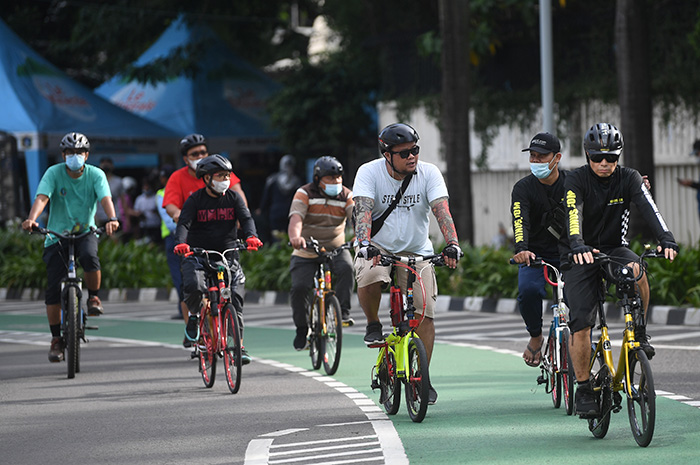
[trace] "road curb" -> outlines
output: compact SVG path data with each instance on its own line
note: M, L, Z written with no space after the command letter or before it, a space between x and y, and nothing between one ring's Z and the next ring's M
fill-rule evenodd
M490 313L515 314L519 313L516 299L498 299L474 296L468 297L438 296L436 304L436 312L471 311ZM177 292L173 289L159 288L126 288L124 289L102 289L99 294L103 302L143 302L168 301L174 303L178 301ZM671 325L700 326L700 308L652 305L649 309L649 321L654 324ZM245 295L245 303L264 305L285 305L289 303L288 293L284 292L248 290ZM44 297L44 289L28 289L0 288L0 301L11 300L33 300L42 301ZM605 313L609 321L620 321L622 316L621 310L612 303L606 303ZM352 307L356 309L360 308L357 295L352 294ZM549 313L550 303L543 303L543 309L546 321ZM382 299L382 305L388 307L388 294L383 294Z

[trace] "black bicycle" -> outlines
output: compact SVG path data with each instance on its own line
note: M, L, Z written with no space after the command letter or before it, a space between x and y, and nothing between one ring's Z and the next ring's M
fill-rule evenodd
M33 227L31 231L46 235L53 235L62 241L66 241L68 245L68 257L64 260L68 272L66 277L61 280L61 328L64 351L64 359L67 363L67 378L72 379L80 370L80 348L81 342L89 342L85 337L85 329L96 330L98 326L87 326L87 312L82 303L82 279L77 276L77 269L75 257L75 242L91 234L99 235L105 232L104 227L98 228L92 227L84 232L63 234L42 227Z

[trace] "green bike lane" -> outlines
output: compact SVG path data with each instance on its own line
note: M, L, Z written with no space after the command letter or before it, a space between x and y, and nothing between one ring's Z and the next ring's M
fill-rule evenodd
M698 445L700 441L700 409L665 398L657 397L657 414L654 438L649 448L639 448L631 434L624 401L622 410L612 416L610 429L605 439L595 439L587 429L587 422L565 414L564 408L554 409L549 395L535 381L538 371L528 367L517 357L489 350L437 343L431 367L431 380L439 394L438 404L429 407L425 420L420 425L410 421L403 400L398 414L390 417L400 437L410 462L416 464L506 464L559 463L570 458L593 458L597 461L615 461L622 463L666 464L672 461L680 463L698 463ZM309 352L296 352L291 348L292 330L249 327L245 331L245 344L251 355L310 369ZM379 394L370 389L370 374L377 352L365 347L360 336L345 334L340 367L333 377L367 395L376 402ZM182 324L178 322L163 322L105 319L100 319L100 330L94 335L178 345L182 339ZM45 317L30 315L0 315L0 330L46 332Z

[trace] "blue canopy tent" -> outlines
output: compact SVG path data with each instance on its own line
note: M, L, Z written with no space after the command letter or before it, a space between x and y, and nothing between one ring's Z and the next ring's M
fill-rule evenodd
M0 130L12 134L17 141L17 151L24 154L30 199L34 197L40 179L47 167L49 154L60 156L59 145L61 137L68 132L75 131L84 133L91 142L91 161L98 159L100 155L125 158L132 157L132 165L144 164L157 165L159 154L174 153L179 134L127 111L94 94L91 90L75 82L57 68L44 59L19 38L4 22L0 21L0 100L4 106L0 116Z
M237 56L207 27L201 24L189 25L180 17L161 36L134 64L140 66L184 50L200 50L197 62L198 70L193 77L183 75L155 84L147 84L117 76L96 89L97 94L134 113L169 128L181 135L200 133L205 135L214 149L236 158L242 154L277 150L278 134L269 127L265 106L266 100L281 87L262 72Z

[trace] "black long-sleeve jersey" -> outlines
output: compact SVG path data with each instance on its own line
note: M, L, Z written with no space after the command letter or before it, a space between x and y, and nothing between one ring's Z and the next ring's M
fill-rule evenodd
M574 247L586 245L597 248L605 252L617 247L630 245L626 236L628 231L630 211L630 202L636 205L658 241L676 241L659 211L639 172L630 168L618 166L609 178L598 177L587 164L570 172L565 181L565 208L567 216L567 234L560 243L561 257L563 261Z
M223 196L215 198L207 194L206 188L202 188L191 195L185 202L181 211L175 234L176 243L186 243L193 247L198 247L221 252L233 246L237 238L237 232L236 221L240 222L240 226L244 237L257 236L255 224L250 212L240 196L233 190L227 190Z
M553 210L554 206L561 206L564 196L564 180L567 174L567 170L559 170L559 178L551 185L546 185L542 183L532 174L520 179L513 187L511 198L511 211L515 248L515 253L528 250L545 259L559 258L557 239L548 229L553 228L557 234L561 234L562 225L555 224Z

